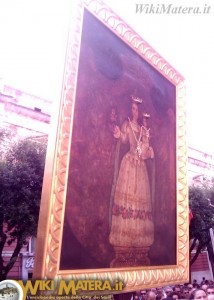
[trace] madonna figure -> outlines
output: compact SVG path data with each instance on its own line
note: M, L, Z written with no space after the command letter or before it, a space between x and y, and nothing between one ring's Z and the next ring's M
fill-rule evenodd
M121 129L116 125L114 129L114 137L122 143L129 143L129 150L124 156L121 161L118 172L118 176L115 185L111 215L111 225L109 239L110 244L114 247L115 257L112 261L110 267L128 267L146 265L150 265L150 261L148 257L148 252L154 240L154 226L153 221L151 193L149 179L145 160L154 158L154 153L152 148L149 144L150 130L147 126L146 118L149 116L144 113L144 120L142 125L139 121L139 106L143 100L132 96L132 105L131 107L132 117L127 119L123 124Z

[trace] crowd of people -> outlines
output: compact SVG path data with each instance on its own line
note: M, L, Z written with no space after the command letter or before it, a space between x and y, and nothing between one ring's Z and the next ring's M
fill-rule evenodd
M144 290L136 291L131 299L136 300L161 300L166 299L164 300L183 299L193 299L210 300L214 300L214 281L207 280L203 277L201 283L199 283L195 280L191 283L173 286L169 286L157 288L153 288L149 290Z

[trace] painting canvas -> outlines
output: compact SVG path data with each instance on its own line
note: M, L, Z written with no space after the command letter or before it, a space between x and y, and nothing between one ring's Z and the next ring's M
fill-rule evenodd
M84 268L108 268L116 256L120 256L115 266L167 265L176 263L176 124L175 120L176 110L176 88L144 60L86 10L84 16L74 118L71 147L67 194L65 210L65 224L63 232L61 263L61 268L77 269ZM154 155L146 157L142 152L140 158L136 150L138 139L153 149ZM132 104L137 102L138 117L135 125L132 114ZM126 136L117 138L113 135L116 126L125 132ZM146 113L151 117L147 118L147 133L143 126L143 117ZM145 134L149 134L148 141L143 141ZM70 243L76 247L69 248L64 246ZM124 182L123 186L117 187L118 181Z
M126 285L125 291L135 290L139 288L188 281L188 211L186 169L185 110L185 87L183 77L102 2L95 0L90 2L80 1L77 10L76 23L71 23L61 101L59 105L58 116L49 145L49 153L46 165L38 234L38 241L34 277L67 278L82 276L92 276L104 278L110 273L112 279L119 273Z

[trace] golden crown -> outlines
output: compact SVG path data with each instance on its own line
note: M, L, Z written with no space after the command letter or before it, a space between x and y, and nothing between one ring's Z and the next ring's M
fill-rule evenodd
M150 114L147 113L143 113L143 117L148 119L149 117L150 119Z
M133 102L140 103L140 105L143 101L144 100L140 98L132 95L131 97Z

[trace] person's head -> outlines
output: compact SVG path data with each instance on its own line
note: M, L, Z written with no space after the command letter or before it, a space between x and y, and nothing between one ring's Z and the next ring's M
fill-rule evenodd
M208 296L213 295L214 295L214 285L209 285L206 291Z
M178 293L180 297L181 290L180 286L175 286L173 290L174 290L174 292Z
M145 299L146 297L146 291L145 290L141 290L141 293L140 293L142 297L142 299Z
M135 293L135 298L133 299L142 299L140 298L145 299L145 295L144 298L142 294L141 295L141 290L137 290Z
M187 299L189 299L190 295L190 292L188 288L184 288L182 292L182 298Z
M142 115L142 122L143 126L147 127L148 125L148 121L150 117L150 115L149 114L144 112Z
M166 296L169 296L172 292L172 288L171 287L167 287L166 286L165 291Z
M157 293L161 294L163 292L163 288L162 287L158 287L157 289Z
M146 295L146 300L155 300L156 298L156 296L154 292L152 291L148 291Z
M197 283L193 283L193 289L200 289L200 285Z
M132 101L131 109L132 115L133 120L137 122L139 118L139 106L140 104L136 102Z
M172 299L177 299L175 300L180 299L180 295L176 292L175 291L170 294L170 295Z
M196 299L203 300L207 300L207 296L206 292L202 289L197 289L191 293L190 299Z
M203 284L201 287L201 289L205 291L206 293L208 286L207 284Z

